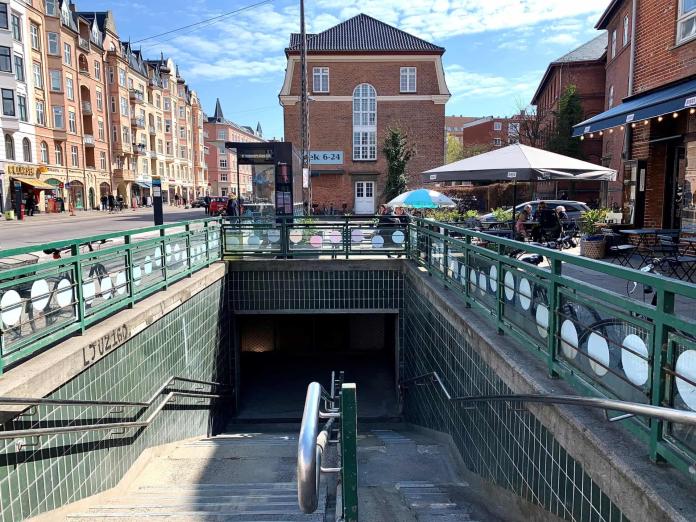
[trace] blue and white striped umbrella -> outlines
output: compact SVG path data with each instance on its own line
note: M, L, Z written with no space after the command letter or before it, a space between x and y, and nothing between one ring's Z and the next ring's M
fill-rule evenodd
M387 203L387 206L392 208L397 207L414 208L418 209L447 207L451 208L457 205L448 197L436 191L425 189L418 189L403 193Z

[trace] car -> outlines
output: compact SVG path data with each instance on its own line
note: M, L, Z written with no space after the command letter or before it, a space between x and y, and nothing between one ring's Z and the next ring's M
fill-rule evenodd
M218 196L216 197L211 197L210 204L210 215L220 215L226 211L227 203L229 198L225 196Z
M205 206L205 197L197 197L197 198L193 200L191 204L191 208L204 208Z
M559 206L564 206L566 210L569 220L579 220L581 217L583 212L590 210L588 206L584 202L563 200L535 200L517 204L515 214L523 210L525 206L530 205L532 208L532 215L535 215L538 205L541 201L545 201L548 207L554 209ZM497 221L492 213L484 214L480 219L481 223ZM505 209L510 211L510 206Z

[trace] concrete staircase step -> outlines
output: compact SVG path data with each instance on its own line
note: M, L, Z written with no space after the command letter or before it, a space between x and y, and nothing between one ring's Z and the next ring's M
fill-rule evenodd
M419 522L472 522L470 514L473 508L469 505L455 502L451 499L450 488L455 487L461 488L463 485L439 484L417 481L397 482L396 487L404 501L415 514Z
M79 513L68 515L68 520L78 520L82 522L131 522L141 520L166 520L170 522L324 522L324 513L315 513L310 515L302 514L241 514L197 512L196 511L161 513L154 514L138 512L113 512L103 513L95 511L87 513Z

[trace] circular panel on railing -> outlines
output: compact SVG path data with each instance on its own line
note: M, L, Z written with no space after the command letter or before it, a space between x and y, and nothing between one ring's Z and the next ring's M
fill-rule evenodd
M227 243L231 246L239 246L240 244L240 242L239 237L232 235L233 236L228 236L228 238Z
M182 255L180 251L180 247L178 243L174 245L173 250L174 254L174 258L175 262L179 262L182 256Z
M124 295L127 289L126 284L126 274L123 270L117 273L115 282L116 292L120 295Z
M259 246L260 244L260 239L259 237L255 235L250 235L247 240L247 244L250 246Z
M146 256L145 258L144 271L146 275L150 275L152 272L153 268L153 264L150 256Z
M301 242L303 238L303 232L300 230L291 230L289 234L289 238L292 243L297 244Z
M272 243L276 243L281 240L280 239L280 231L276 229L272 229L267 232L267 237L269 242Z
M101 297L106 300L110 299L112 296L112 291L113 287L111 279L108 275L100 280L100 289Z
M498 275L497 268L496 266L492 265L489 270L489 283L490 289L492 292L496 292L497 290Z
M342 236L340 231L335 230L331 230L327 232L327 236L330 242L335 245L340 244L342 240Z
M483 294L487 293L486 292L487 286L487 277L485 272L483 271L482 270L479 274L479 291Z
M691 383L696 383L696 350L686 350L678 357L675 368L677 389L684 403L692 410L696 410L696 386Z
M640 386L644 384L648 381L649 375L648 350L646 345L640 337L634 334L629 334L623 341L622 346L621 357L623 369L629 381L636 385Z
M133 278L135 286L140 286L141 283L142 271L140 266L137 266L133 267Z
M0 300L0 318L2 319L2 323L6 326L13 326L19 322L22 310L21 302L21 298L18 292L14 290L9 290L5 292Z
M470 268L469 269L470 291L471 292L475 291L477 287L478 280L478 276L476 271Z
M515 294L515 280L514 276L512 272L506 272L504 278L504 290L505 296L508 301L513 301Z
M456 260L452 259L450 259L448 267L449 267L450 274L452 278L456 279L458 276L457 272L457 268L458 264Z
M364 235L363 230L359 229L353 229L351 232L351 242L354 243L361 243L364 239Z
M532 296L531 287L529 280L525 278L522 278L519 283L518 289L519 295L519 300L520 304L524 310L529 310L531 306L531 300Z
M323 241L322 237L318 235L312 235L309 242L312 247L317 248L321 248Z
M57 285L56 301L59 307L63 308L70 305L73 300L73 291L71 282L67 278L62 278Z
M543 305L539 304L536 309L535 317L538 331L542 338L548 338L549 316L549 311L547 307Z
M589 364L593 371L599 376L603 376L607 374L610 361L610 356L608 344L605 338L594 332L589 335L587 347L588 354L590 355Z
M571 320L565 319L561 326L561 349L564 356L569 359L576 359L578 347L579 342L577 330L574 324Z
M378 249L383 247L384 245L384 238L380 235L374 235L371 240L372 248Z
M82 286L83 299L86 305L90 305L94 300L96 292L96 286L93 280L89 282L85 283Z
M392 232L392 240L396 245L400 245L405 241L405 237L404 233L400 230L399 230Z
M171 265L172 261L172 246L171 244L167 244L165 248L166 256L166 263L167 265Z
M32 285L30 294L32 303L32 306L35 311L43 311L47 305L49 301L49 289L48 284L46 280L40 279L42 280L36 280Z
M162 264L162 259L161 261L162 256L161 251L159 247L156 247L154 251L154 260L155 266L159 268Z

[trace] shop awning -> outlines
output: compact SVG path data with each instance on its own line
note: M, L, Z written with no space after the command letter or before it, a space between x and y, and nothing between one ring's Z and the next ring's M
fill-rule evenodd
M140 187L150 189L152 185L151 186L151 182L147 181L135 181L135 184L139 185Z
M614 127L641 121L691 108L696 108L696 78L686 82L666 87L644 94L637 95L626 99L623 103L612 108L579 124L574 127L573 136L577 137L582 135L602 131Z
M31 186L34 188L41 190L55 190L57 187L37 179L31 178L12 178L15 180Z

